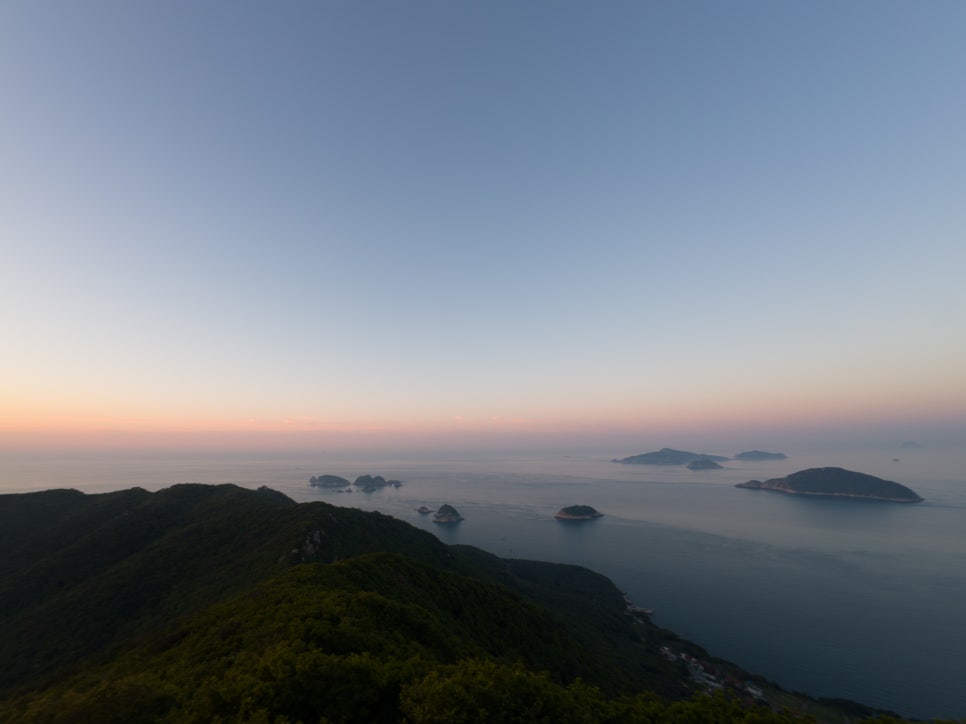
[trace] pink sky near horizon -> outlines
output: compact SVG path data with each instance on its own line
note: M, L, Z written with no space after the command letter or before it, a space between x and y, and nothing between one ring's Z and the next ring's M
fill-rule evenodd
M966 94L961 93L966 5L854 4L585 3L467 4L458 3L238 5L227 32L225 6L174 1L116 9L112 4L0 3L0 80L6 99L0 136L0 450L162 446L293 448L323 444L356 449L589 444L630 449L720 438L964 437L966 270Z
M635 413L560 417L540 416L507 416L406 419L397 418L343 421L300 416L274 419L174 418L113 418L109 415L38 418L30 420L0 419L0 450L113 449L225 449L246 448L283 451L319 447L333 447L350 450L389 449L450 450L501 447L632 447L652 440L657 447L681 445L681 441L745 440L750 447L758 440L792 440L879 439L884 443L908 439L966 439L966 418L958 405L903 407L885 404L860 409L824 400L790 409L758 407L699 409L697 404L642 410Z

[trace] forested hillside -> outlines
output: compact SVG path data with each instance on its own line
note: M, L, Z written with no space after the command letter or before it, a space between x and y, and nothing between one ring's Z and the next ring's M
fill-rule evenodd
M693 697L699 691L682 663L661 654L661 646L689 647L672 634L629 616L623 596L607 578L578 567L498 558L475 548L445 545L433 536L387 516L317 503L297 504L277 492L230 486L180 485L155 493L134 489L94 496L63 490L0 497L0 720L13 722L260 721L268 722L369 721L453 722L458 721L787 721L792 716L746 699ZM823 715L847 710L788 696L785 703Z

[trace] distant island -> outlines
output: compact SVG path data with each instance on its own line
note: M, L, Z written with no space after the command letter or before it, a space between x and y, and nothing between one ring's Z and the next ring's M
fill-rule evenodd
M920 503L923 499L908 487L870 475L847 470L836 467L826 467L802 470L782 478L776 478L765 481L752 480L745 483L739 483L736 487L758 490L771 490L790 494L909 503Z
M725 461L730 458L722 456L664 448L659 451L640 454L620 459L615 459L611 461L623 464L677 465L685 465L699 458L705 458L711 461Z
M734 457L735 460L753 461L772 460L782 460L787 458L787 455L783 453L775 453L755 450L738 453Z
M703 456L694 459L687 463L686 468L694 470L724 469L724 467L714 460L707 456Z
M437 511L433 519L433 523L448 524L457 523L463 520L463 518L452 505L443 504Z
M561 520L587 520L601 517L604 515L591 506L581 505L573 505L561 509L555 514L555 518Z
M369 475L361 475L354 481L354 485L362 487L363 492L372 492L378 488L389 486L398 487L401 485L401 481L389 479L389 481L380 475L373 476Z
M432 512L432 510L428 507L424 505L414 510L422 515L428 514Z
M326 475L315 476L311 477L309 482L310 486L325 487L346 487L350 485L350 481L347 479L336 475L324 474Z
M341 488L353 485L361 487L364 492L372 492L379 488L389 486L399 487L402 483L398 480L386 479L380 475L361 475L352 483L347 479L340 476L328 474L311 477L309 481L310 486L333 488Z

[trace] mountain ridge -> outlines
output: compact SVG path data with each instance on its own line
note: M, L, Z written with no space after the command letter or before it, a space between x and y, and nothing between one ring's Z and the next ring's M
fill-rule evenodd
M153 493L139 489L92 495L61 491L0 497L0 567L7 573L0 586L0 721L319 721L452 721L449 699L463 701L467 710L487 710L495 721L537 696L547 721L588 720L630 720L664 716L672 705L715 716L732 705L730 718L768 713L749 705L699 699L687 670L660 653L666 646L707 657L700 648L629 614L624 597L607 577L576 566L501 558L469 546L448 546L429 533L387 516L318 502L298 504L274 490L182 484ZM503 682L512 696L491 702L492 686L478 686L480 679ZM788 699L803 709L831 706L800 697ZM777 713L761 721L790 721ZM736 678L752 677L734 667Z

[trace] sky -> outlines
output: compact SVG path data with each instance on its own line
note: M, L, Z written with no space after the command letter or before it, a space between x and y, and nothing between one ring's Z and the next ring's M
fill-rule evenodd
M715 435L756 442L776 435L966 440L966 8L959 0L528 1L103 2L7 0L0 13L0 449L143 445L384 448L608 444L627 454Z

